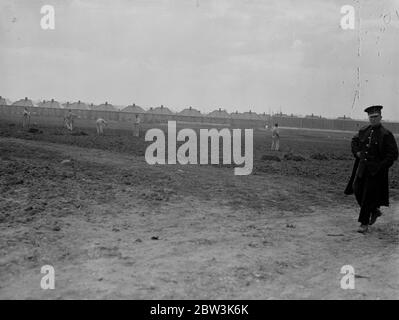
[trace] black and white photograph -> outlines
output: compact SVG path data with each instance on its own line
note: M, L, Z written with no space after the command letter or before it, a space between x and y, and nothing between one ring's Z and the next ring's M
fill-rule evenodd
M154 318L220 315L251 316L251 306L243 301L296 300L399 300L399 0L0 0L0 300L116 300L153 301L145 314ZM165 301L208 301L191 307L161 304Z

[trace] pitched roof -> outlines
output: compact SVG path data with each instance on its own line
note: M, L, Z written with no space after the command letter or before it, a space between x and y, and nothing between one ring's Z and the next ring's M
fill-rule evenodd
M251 111L242 113L238 113L238 111L236 112L231 114L231 117L235 119L255 120L260 120L263 118L260 116L256 113Z
M105 104L101 104L97 106L93 106L93 110L104 111L117 111L117 110L113 105L108 103L108 102L103 103Z
M173 112L169 109L165 107L162 105L159 107L157 107L153 109L150 109L148 112L159 114L173 114Z
M24 98L26 99L21 99L17 101L15 101L12 105L16 106L33 107L34 105L32 101L26 97Z
M46 101L44 100L38 104L38 107L56 108L61 108L61 104L53 99L50 99L52 100Z
M145 113L145 110L139 106L133 103L133 105L130 105L126 107L121 110L123 112L142 113Z
M192 116L202 116L201 112L198 110L191 107L185 109L178 113L181 115Z
M208 114L209 117L224 118L231 118L231 116L225 111L227 110L223 110L220 108L217 110L215 110Z
M86 110L90 110L89 106L85 103L84 103L79 100L78 102L70 103L68 102L62 105L66 109L77 109Z

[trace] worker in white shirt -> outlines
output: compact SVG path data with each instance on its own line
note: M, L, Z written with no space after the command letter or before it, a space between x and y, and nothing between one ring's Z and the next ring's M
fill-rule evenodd
M133 133L135 137L139 137L140 131L140 123L141 121L139 115L136 114L135 119L133 130Z
M279 151L279 143L280 137L279 132L278 123L276 123L272 130L272 143L271 150L278 151Z
M30 118L31 114L28 110L27 107L25 107L23 113L23 120L22 124L23 128L31 126L30 125Z
M64 119L65 124L68 130L73 131L74 119L74 118L78 116L72 112L71 109L69 109L67 114Z
M96 120L96 124L97 132L98 135L102 135L103 133L103 129L107 124L107 123L104 119L100 118Z

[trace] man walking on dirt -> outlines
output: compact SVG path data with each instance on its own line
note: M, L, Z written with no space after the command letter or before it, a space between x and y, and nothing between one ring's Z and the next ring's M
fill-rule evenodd
M105 125L106 127L107 123L104 119L100 118L96 120L96 124L97 132L98 135L102 135L103 133L103 129Z
M78 116L76 114L72 113L71 109L69 109L67 114L64 119L65 123L66 126L68 130L73 131L74 119L74 118Z
M353 137L351 145L352 152L356 159L350 180L345 190L345 194L355 194L356 199L361 209L358 220L361 224L357 232L364 233L368 232L368 227L376 222L377 218L383 214L379 211L380 206L389 206L389 195L388 170L398 158L398 148L393 134L381 125L381 112L382 106L377 105L366 108L364 111L368 113L370 124L360 129L358 133Z
M30 113L27 108L28 107L24 107L23 116L23 120L22 125L24 129L27 125L29 128L30 122Z
M272 143L271 150L279 151L279 138L280 140L279 131L278 125L277 122L272 130Z
M139 137L140 131L140 125L141 119L140 121L139 115L136 114L135 116L135 120L133 128L133 134L135 137Z

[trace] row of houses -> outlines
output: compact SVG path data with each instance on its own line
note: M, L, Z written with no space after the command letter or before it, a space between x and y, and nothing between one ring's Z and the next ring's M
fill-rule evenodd
M99 105L89 104L79 101L71 103L69 102L61 103L52 99L48 101L44 100L38 103L34 103L31 99L26 98L10 103L7 99L0 97L0 105L10 105L26 107L37 107L70 109L104 111L116 111L136 113L150 113L164 115L171 115L176 114L168 108L163 106L153 108L153 106L147 110L133 103L133 104L121 109L119 109L107 102ZM237 112L233 113L229 113L225 110L219 109L213 111L208 114L203 114L195 108L189 107L177 113L178 115L200 117L207 116L215 118L235 119L258 120L268 120L266 113L262 114L258 114L252 111L241 113Z
M345 116L334 119L329 119L314 115L302 117L294 115L287 115L280 112L272 115L258 114L250 111L242 113L229 113L225 110L219 109L207 114L201 114L201 112L191 107L183 110L179 113L175 113L163 106L146 110L134 104L121 109L115 107L108 103L106 103L96 106L78 101L74 103L60 103L54 100L42 101L35 104L27 98L12 103L8 100L0 97L0 114L4 115L11 114L21 114L23 111L23 107L35 107L40 115L51 117L62 117L65 113L65 109L77 109L76 113L83 119L96 120L99 116L106 120L119 121L130 121L134 118L134 113L141 114L142 121L146 123L164 123L171 120L185 122L191 122L207 124L221 124L235 128L265 128L266 123L270 128L274 123L278 123L280 127L303 128L326 130L333 130L356 131L362 126L367 124L368 120L354 120ZM384 125L394 133L399 134L399 123L384 121Z

